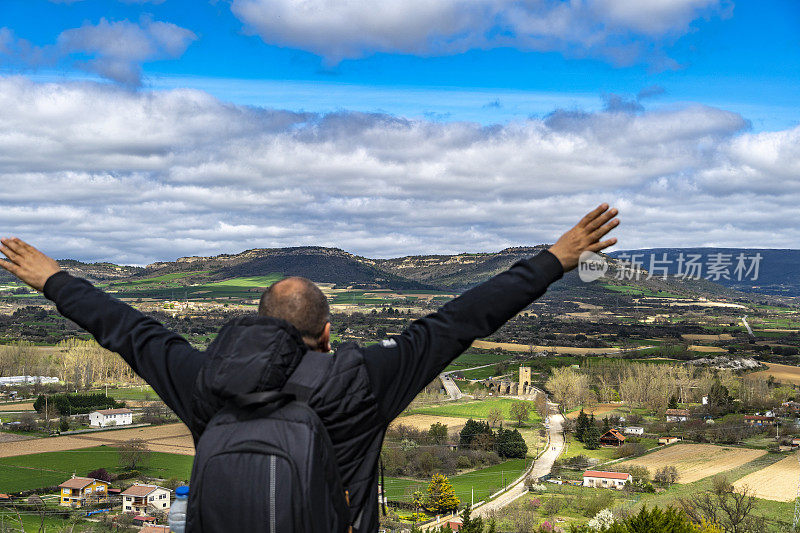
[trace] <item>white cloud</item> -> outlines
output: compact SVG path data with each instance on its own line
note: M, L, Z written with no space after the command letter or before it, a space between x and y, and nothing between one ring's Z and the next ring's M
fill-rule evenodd
M60 33L54 45L35 47L25 40L16 38L9 28L0 28L0 59L4 56L7 62L26 67L37 67L56 64L64 59L73 61L76 66L105 78L130 86L140 86L142 73L141 65L146 62L180 57L197 37L194 33L171 23L150 20L145 18L139 23L124 21L112 21L102 18L97 24L85 23L81 27L68 29Z
M198 91L131 92L92 84L37 84L20 77L0 80L0 233L26 237L57 256L142 263L184 255L234 252L255 247L310 245L337 246L366 256L390 256L419 253L497 250L507 246L551 242L586 210L605 200L621 206L623 223L618 233L623 248L717 244L736 246L795 247L800 235L795 219L800 196L800 169L797 165L800 128L779 132L749 133L747 121L735 113L698 105L673 110L583 113L558 111L543 119L486 127L470 123L437 123L382 115L344 112L324 115L257 109L226 104Z
M141 63L159 59L180 57L197 37L193 32L171 23L145 20L140 24L125 21L111 22L102 18L97 25L87 23L79 28L66 30L59 35L56 46L62 55L83 54L94 57L81 65L85 69L118 82L130 85L139 85L141 81Z
M391 0L232 0L232 10L252 32L259 34L265 42L307 50L322 56L332 63L348 58L356 58L378 52L438 55L459 53L466 50L511 46L526 50L562 52L569 56L602 57L620 66L645 61L663 68L675 65L661 52L661 46L689 31L691 22L701 17L720 12L722 0L573 0L566 2L559 0L414 0L399 2Z

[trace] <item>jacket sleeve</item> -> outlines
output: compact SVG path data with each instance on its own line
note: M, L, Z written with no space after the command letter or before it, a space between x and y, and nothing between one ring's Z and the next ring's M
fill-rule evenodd
M439 374L453 360L469 347L475 339L488 336L543 294L550 284L562 277L563 269L557 258L548 251L543 251L534 257L517 262L512 267L450 301L436 312L414 322L399 335L364 349L365 364L382 413L388 423L402 412L419 392Z
M95 287L87 281L70 275L63 271L50 276L44 287L44 295L55 303L59 312L92 334L100 345L121 355L136 373L151 385L167 406L175 412L184 423L190 424L192 388L196 377L205 355L191 346L183 337L170 331L157 321Z

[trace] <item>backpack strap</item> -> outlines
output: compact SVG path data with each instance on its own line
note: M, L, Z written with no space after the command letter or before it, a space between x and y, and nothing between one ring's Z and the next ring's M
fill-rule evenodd
M307 403L309 398L322 382L328 374L333 361L333 355L312 351L306 352L298 365L292 373L282 389L281 392L294 395L295 399L300 402Z

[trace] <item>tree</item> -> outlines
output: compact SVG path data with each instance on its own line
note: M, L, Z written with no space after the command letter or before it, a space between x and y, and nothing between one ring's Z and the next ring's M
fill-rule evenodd
M448 429L446 425L438 422L431 425L428 431L428 437L429 441L433 444L443 444L447 442L448 436Z
M150 452L146 442L143 439L136 438L123 442L120 446L118 451L119 459L119 465L126 469L132 470L143 464L149 457Z
M604 434L610 430L611 426L610 427L610 422L608 416L605 416L603 420L603 424L601 432L602 433Z
M494 407L487 413L487 419L493 428L498 422L503 422L503 415L502 411L498 408Z
M710 523L717 524L722 527L724 531L732 533L743 533L758 532L763 529L763 517L753 517L752 513L756 505L756 499L748 487L737 489L723 476L718 476L712 480L712 489L708 491L697 492L688 497L679 500L680 505L684 512L696 523Z
M670 409L678 409L678 400L676 396L672 395L669 400L667 408Z
M586 449L595 449L599 448L600 444L600 440L601 434L598 428L593 424L585 431L584 436L584 445Z
M499 428L497 438L497 452L501 457L512 458L525 458L528 450L527 444L525 443L524 439L518 430L506 430Z
M60 419L59 424L59 428L60 432L65 432L69 430L70 429L69 418L66 416L61 416Z
M101 468L92 471L87 474L87 477L104 481L111 483L115 479L105 468Z
M678 472L675 466L669 465L671 466L665 466L657 470L653 478L655 482L660 483L664 485L670 485L676 483L679 478Z
M708 402L711 407L721 412L728 412L731 406L732 399L727 388L721 384L719 380L715 380L710 389L708 397Z
M487 434L493 437L494 435L492 430L487 422L476 421L469 418L459 435L459 448L468 448L472 447L472 442L476 435L483 434Z
M471 518L470 506L468 505L462 510L461 517L462 523L459 529L459 533L483 533L483 519L479 516L475 518Z
M529 419L530 407L530 403L523 401L518 401L513 403L510 409L510 413L513 419L517 420L519 428L521 426L523 421L527 421Z
M579 442L584 442L585 433L589 426L589 418L582 408L576 420L575 437Z
M433 474L427 490L426 509L430 512L436 514L445 514L456 510L460 504L460 500L455 496L455 492L451 484L446 476L439 474Z

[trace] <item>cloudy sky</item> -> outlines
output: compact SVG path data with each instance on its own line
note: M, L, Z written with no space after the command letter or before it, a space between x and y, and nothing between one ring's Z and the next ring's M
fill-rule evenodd
M588 209L605 200L620 208L619 248L678 246L723 246L797 248L800 241L800 5L794 0L776 0L768 3L718 0L191 0L3 0L0 14L0 234L24 237L56 257L138 264L186 256L237 252L248 248L308 245L336 246L369 257L498 250L504 247L552 242Z

